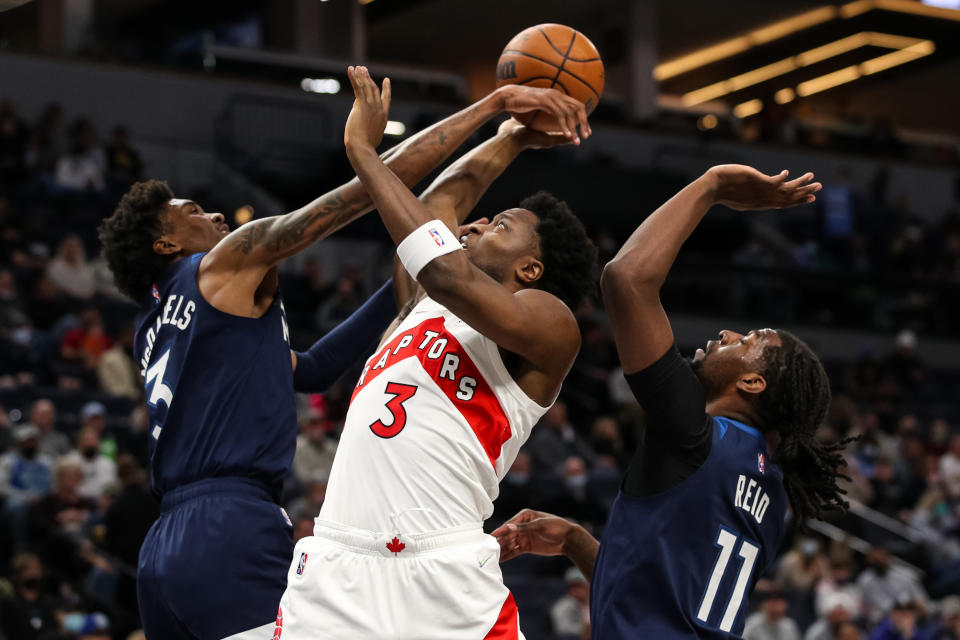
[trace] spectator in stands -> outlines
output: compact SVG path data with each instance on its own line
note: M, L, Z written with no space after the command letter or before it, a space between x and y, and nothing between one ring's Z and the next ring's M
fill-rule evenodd
M835 557L831 559L829 573L818 581L815 587L815 606L816 614L821 618L829 616L831 602L838 593L844 596L843 601L853 603L853 618L860 618L864 609L862 591L855 581L855 574L851 560L847 557Z
M306 416L301 421L300 435L298 435L293 464L294 473L302 486L306 486L316 474L329 476L338 443L329 436L332 426L331 421L327 418L326 407L324 403L315 403L308 411Z
M777 574L777 582L785 591L801 594L805 594L811 591L817 582L829 574L829 564L826 556L822 551L820 543L817 539L809 537L799 537L794 546L782 559Z
M92 298L95 292L95 279L93 267L88 263L84 247L78 235L68 235L61 241L54 259L47 266L46 275L60 293L71 298L85 300Z
M55 169L57 161L62 153L62 144L60 139L63 116L63 110L61 105L57 103L51 103L43 111L34 129L29 145L26 158L27 164L31 170L52 175Z
M606 521L606 513L599 502L590 494L588 485L589 477L587 465L583 458L576 456L571 456L564 462L562 475L563 483L559 494L551 502L550 511L557 513L562 513L567 517L587 525L589 529L600 526Z
M943 599L940 605L940 611L941 627L934 636L934 640L960 640L960 596L954 595Z
M932 631L919 629L917 625L918 605L907 596L901 596L896 600L889 614L874 630L869 636L870 640L929 640L933 638Z
M58 186L64 190L80 192L101 192L105 189L106 159L103 151L96 143L96 131L89 120L82 118L72 123L69 134L69 147L67 152L58 159L55 169L55 179Z
M20 553L14 557L11 563L13 592L0 595L0 630L9 640L38 640L59 637L58 632L57 609L55 600L44 592L44 567L39 557L31 553Z
M743 640L800 640L800 630L796 622L787 616L787 603L779 589L776 585L771 583L767 584L758 583L756 592L759 603L759 610L747 617L743 633Z
M7 327L12 327L21 323L26 316L26 312L18 291L17 286L12 273L9 269L4 268L0 268L0 328Z
M297 542L303 538L313 535L316 513L293 513L294 523L294 528L293 532L294 542Z
M324 502L328 483L329 474L325 472L318 470L310 477L304 487L304 492L302 496L292 501L289 506L289 512L298 518L308 514L315 518Z
M523 448L518 453L513 463L504 478L501 490L495 504L494 523L498 525L510 518L525 508L546 508L544 493L541 488L539 478L533 474L531 457L527 449Z
M160 515L159 505L148 489L147 475L131 454L120 454L117 460L117 475L120 487L120 491L105 514L104 522L106 530L103 548L124 566L124 570L118 571L116 597L119 605L129 611L137 611L135 583L135 572L138 565L138 556L142 542L153 523Z
M858 203L852 187L852 176L849 167L842 167L838 170L835 180L824 183L824 188L818 196L818 205L821 210L821 236L824 248L839 265L849 266L851 244L857 228Z
M921 386L926 381L926 367L917 350L918 339L915 333L909 330L903 330L896 335L895 350L884 362L884 369L890 373L901 389L912 390Z
M325 334L340 324L360 306L361 299L357 281L343 273L337 281L336 289L333 295L321 303L316 313L316 329Z
M97 375L101 389L112 395L126 397L137 402L144 395L143 382L132 356L133 351L134 331L132 324L126 323L113 337L112 346L102 354L97 366Z
M915 576L905 568L892 566L888 551L881 547L874 547L868 553L866 559L866 568L859 577L857 583L863 595L866 618L876 624L890 613L899 599L909 599L911 607L918 607L926 611L928 598L923 588ZM908 617L905 613L902 617Z
M122 126L118 126L113 130L112 141L106 148L107 170L108 181L112 188L120 192L124 191L133 183L141 179L143 171L143 163L138 152L131 147L128 128Z
M609 416L600 416L595 419L591 428L590 448L596 453L597 457L609 457L617 468L624 469L628 460L628 456L624 448L623 440L618 423L615 419Z
M564 578L567 585L567 593L554 603L550 609L550 615L553 631L560 640L580 640L584 638L589 638L589 586L583 574L575 567L571 567L564 573Z
M56 472L56 489L31 506L29 517L30 544L32 549L41 555L47 565L61 575L78 578L86 574L87 565L79 566L76 551L84 542L97 507L96 502L79 494L79 487L83 480L83 469L74 462L65 458L58 462Z
M116 482L117 478L116 462L101 452L101 439L98 430L93 427L84 427L79 433L77 440L77 450L65 456L63 460L78 466L83 470L83 479L78 489L79 496L96 500L102 495Z
M71 451L70 441L65 434L55 429L56 411L54 404L48 399L42 398L37 400L31 405L29 417L30 423L38 429L39 437L38 452L46 456L51 460L55 460Z
M116 437L110 432L105 431L107 414L107 408L99 401L90 401L83 405L80 412L80 430L91 429L98 435L100 443L100 453L110 459L115 460L117 456L118 444Z
M543 416L530 439L530 450L536 471L546 471L561 475L567 459L574 456L579 457L589 463L593 462L595 454L580 437L569 421L565 402L558 400Z
M940 460L940 471L941 479L945 487L947 495L951 500L960 500L960 433L956 433L950 440L950 444L948 452L943 455Z
M843 627L855 621L857 617L858 605L849 595L841 591L836 591L829 595L825 600L820 618L809 628L804 636L804 640L837 640Z
M61 346L61 358L67 363L74 366L69 372L79 376L93 375L101 357L112 345L110 338L106 333L102 321L100 311L95 307L89 306L82 310L80 316L80 324L65 333Z
M0 456L0 497L5 498L4 509L8 514L15 509L22 508L42 497L50 489L52 460L38 451L40 436L39 430L34 425L21 425L15 429L14 436L16 448Z

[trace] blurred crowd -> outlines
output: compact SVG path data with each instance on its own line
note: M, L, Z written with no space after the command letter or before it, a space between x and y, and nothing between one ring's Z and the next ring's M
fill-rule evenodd
M159 511L148 484L147 427L142 384L131 354L135 308L118 296L99 256L94 228L126 187L141 174L142 164L121 126L105 144L85 117L62 131L63 109L52 104L32 126L23 122L14 106L5 102L0 111L0 640L136 638L135 568L139 545ZM931 369L918 355L918 342L929 328L929 316L891 313L884 291L876 291L857 302L872 313L885 313L892 336L889 348L845 362L827 362L836 400L820 436L824 441L860 436L846 451L847 491L854 508L802 533L793 522L780 560L761 580L752 601L745 640L960 639L960 475L960 371ZM543 417L507 474L488 531L526 506L577 519L599 536L645 421L618 367L607 316L595 299L576 309L584 344L559 401ZM743 271L730 279L717 313L732 299L779 323L792 306L782 287L777 298L762 269L804 266L814 282L884 266L925 280L960 281L960 217L953 213L936 229L894 210L878 218L878 206L888 207L886 196L860 192L840 175L825 191L816 225L817 259L759 229L728 250L725 260ZM577 639L589 637L588 589L583 577L562 558L521 557L503 565L506 582L516 596L527 638ZM298 538L312 534L313 518L322 506L354 371L325 394L300 397L297 449L283 499ZM294 342L302 347L346 318L369 294L370 273L350 265L335 272L312 256L281 277ZM679 264L677 284L664 293L669 307L694 312L710 307L710 299L690 295L705 284L684 276L695 262ZM608 259L622 239L600 234L595 239ZM924 307L942 309L958 304L944 296L927 296ZM861 318L857 327L876 328L871 320Z

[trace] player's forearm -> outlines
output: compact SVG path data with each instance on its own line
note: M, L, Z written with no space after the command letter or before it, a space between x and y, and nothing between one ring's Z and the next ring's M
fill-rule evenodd
M372 146L359 145L347 145L347 154L353 169L371 197L380 214L386 228L395 244L399 245L410 233L435 217L430 211L379 158Z
M373 201L361 181L354 179L330 193L289 214L253 221L238 230L228 239L236 253L269 267L301 251L372 210ZM504 109L503 93L497 91L455 114L435 124L384 153L382 159L404 185L412 187L441 163L481 126Z
M714 175L708 172L686 187L651 214L633 233L610 263L605 267L602 281L605 297L613 290L638 286L659 290L666 278L682 246L715 202L717 187Z
M443 220L454 230L464 221L490 186L516 158L525 147L521 133L516 131L501 131L463 156L447 168L423 194L420 199L429 206L433 203L442 203L444 211L433 211L437 214L450 213L450 219Z
M581 526L574 524L566 535L563 546L563 554L575 564L588 581L592 580L595 563L599 548L599 541L595 538Z

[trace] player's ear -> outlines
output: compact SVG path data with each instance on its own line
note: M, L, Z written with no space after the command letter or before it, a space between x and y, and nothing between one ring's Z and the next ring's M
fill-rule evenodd
M536 281L540 279L543 273L544 267L543 263L537 258L531 256L526 258L521 262L516 271L516 277L523 284L532 286Z
M153 244L153 249L155 253L162 255L171 255L179 253L182 249L181 245L169 234L164 234L155 240Z
M766 389L767 384L763 376L758 373L753 372L749 372L741 375L737 380L736 385L739 390L745 393L754 394L758 394L762 392Z

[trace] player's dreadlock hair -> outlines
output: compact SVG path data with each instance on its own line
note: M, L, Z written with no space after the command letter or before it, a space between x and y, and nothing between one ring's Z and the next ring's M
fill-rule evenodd
M536 287L558 296L573 311L584 298L594 295L596 287L597 249L587 235L584 226L565 203L546 191L541 191L524 199L518 206L534 213L539 220L536 230L539 236L544 271Z
M839 478L850 479L838 470L844 462L840 452L851 439L846 439L832 445L824 445L815 438L815 433L825 419L831 400L829 381L821 363L808 345L787 331L777 330L782 345L765 347L761 358L763 363L761 372L767 383L767 388L757 396L754 406L764 429L777 431L782 439L773 459L783 471L785 489L798 522L802 528L809 518L820 518L824 511L842 509L848 506L842 495L844 491L836 485Z
M154 242L163 232L163 223L161 216L165 206L174 196L173 192L165 181L149 180L133 184L122 198L113 214L102 221L98 230L104 256L120 291L139 304L148 293L150 287L175 257L157 254L153 249Z

